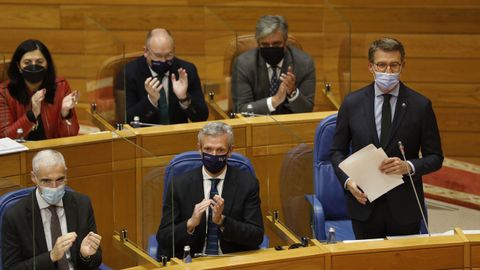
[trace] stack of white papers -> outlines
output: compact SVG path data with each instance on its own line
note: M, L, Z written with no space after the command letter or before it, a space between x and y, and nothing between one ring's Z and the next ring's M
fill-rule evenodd
M372 202L390 190L403 183L402 176L400 175L386 175L379 170L382 161L388 157L382 148L376 148L371 144L349 156L349 157L339 164L340 169L346 173L365 193L369 201Z
M6 154L19 152L28 150L28 148L22 144L19 143L7 137L5 138L1 138L0 141L0 155Z

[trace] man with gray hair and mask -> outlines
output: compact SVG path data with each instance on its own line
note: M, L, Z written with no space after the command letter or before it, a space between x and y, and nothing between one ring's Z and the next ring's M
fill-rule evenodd
M2 253L3 269L58 269L62 270L83 269L98 269L102 260L100 245L101 236L96 233L96 227L94 215L90 199L86 196L72 191L64 190L67 181L65 161L61 153L54 150L44 150L37 153L32 160L31 180L37 187L31 194L23 198L7 210L3 218L2 235Z
M143 55L128 63L125 68L127 124L131 122L135 116L139 117L140 122L163 125L192 122L205 121L208 117L208 109L204 99L199 76L195 65L175 56L175 45L173 37L167 29L156 28L148 32L145 43ZM123 78L119 81L123 82Z
M259 47L245 52L238 56L233 66L231 87L234 107L235 112L251 112L262 115L271 114L280 114L312 112L314 105L316 78L314 61L308 54L295 47L287 45L288 33L288 24L282 16L267 15L260 18L257 23L255 37Z
M264 230L260 206L259 189L259 184L254 175L243 171L238 168L227 165L227 160L233 152L233 129L228 125L221 122L208 122L200 131L198 135L198 149L202 156L203 165L175 178L168 187L169 195L164 201L162 219L156 237L161 246L160 255L182 257L184 246L190 245L192 254L203 253L209 255L214 255L258 249L263 238ZM172 237L175 242L175 250L172 254Z

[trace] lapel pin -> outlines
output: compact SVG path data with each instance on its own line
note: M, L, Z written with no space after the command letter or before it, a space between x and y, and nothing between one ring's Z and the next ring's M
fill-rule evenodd
M406 107L406 103L402 103L401 107L402 106L404 109Z

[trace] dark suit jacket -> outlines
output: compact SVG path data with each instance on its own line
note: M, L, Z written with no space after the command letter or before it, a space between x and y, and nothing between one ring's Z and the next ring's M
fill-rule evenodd
M50 253L47 249L45 235L38 203L36 199L34 190L30 195L25 197L8 209L4 216L2 235L3 269L34 269L34 261L36 265L36 269L57 269L57 265L52 262L50 258ZM101 249L99 248L96 254L90 257L88 262L83 261L80 256L80 248L81 242L90 231L96 232L96 226L93 211L90 200L87 196L74 192L66 191L63 200L68 232L76 232L78 237L70 249L71 258L75 269L97 269L100 265L102 260ZM32 246L33 240L33 235L35 235L35 247ZM31 226L34 221L35 227ZM32 207L32 198L33 200L33 210Z
M134 116L139 116L141 122L158 124L160 121L160 113L158 109L149 102L144 84L147 78L152 76L145 57L141 56L136 59L128 63L125 67L126 94L127 112L127 123L131 122ZM170 124L183 123L187 123L189 119L193 122L204 121L208 118L208 109L205 102L199 77L195 66L191 63L175 58L173 62L172 69L178 80L178 68L184 68L188 75L188 87L187 92L191 99L191 104L186 110L182 109L176 96L173 91L171 79L169 79L169 90L168 97Z
M234 167L229 166L224 180L222 196L225 201L223 213L226 217L224 225L224 230L219 236L222 253L230 253L257 249L263 238L264 231L259 196L259 183L255 177ZM173 207L172 202L172 191L164 201L162 219L156 236L161 246L160 254L172 257L172 228L174 232L175 250L175 257L182 258L184 245L190 245L192 255L203 251L206 234L206 215L204 215L200 223L195 229L193 235L188 235L186 224L193 212L195 205L204 199L204 195L202 171L201 167L190 171L175 179L173 185ZM172 190L170 184L167 190ZM174 223L172 225L172 214Z
M270 84L266 63L260 54L258 47L243 53L237 57L233 67L232 76L232 85L231 85L234 108L235 112L247 112L247 104L252 104L254 113L263 115L270 114L266 101L270 94ZM315 95L316 76L314 63L311 57L304 52L294 47L287 46L287 50L284 57L284 61L282 65L282 73L287 73L288 66L291 66L296 77L296 87L300 90L300 94L295 100L290 103L285 98L285 102L277 107L275 113L279 114L309 112L313 110Z
M439 132L431 101L425 97L400 83L399 95L397 101L390 136L385 151L388 157L402 157L398 147L398 141L402 141L405 148L405 153L407 160L411 161L415 168L414 183L422 204L424 203L422 180L422 175L438 170L442 165L443 157ZM337 166L348 156L350 144L353 152L357 151L369 144L374 144L378 149L380 145L376 129L374 113L374 83L350 94L344 100L338 113L336 131L330 153L331 160L343 188L347 177ZM395 221L399 224L410 224L420 220L421 216L408 176L403 176L404 183L385 194L387 203ZM347 205L352 219L363 221L368 219L376 201L363 205L359 204L350 192L346 192ZM418 157L421 149L422 158Z

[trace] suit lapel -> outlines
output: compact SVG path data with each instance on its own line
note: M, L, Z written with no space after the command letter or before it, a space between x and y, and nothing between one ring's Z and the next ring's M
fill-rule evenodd
M228 166L227 171L223 185L222 197L224 198L224 213L230 213L233 205L235 194L237 182L235 179L236 179L235 171L233 171L232 167Z
M374 112L374 101L375 97L374 90L374 84L372 83L369 87L365 93L365 102L363 102L364 110L364 114L368 128L370 131L370 137L371 135L373 141L376 146L379 146L379 140L376 127Z
M203 182L202 167L199 167L197 173L192 174L192 176L190 180L190 185L189 194L187 194L187 196L191 196L192 200L192 208L189 214L193 213L194 208L195 204L196 204L200 202L204 199L204 189ZM205 213L202 217L200 224L200 230L201 232L205 232L206 224L206 217Z
M34 231L36 244L39 251L48 251L44 229L39 207L36 198L36 189L32 191L31 195L29 195L27 205L26 207L27 219L32 221L32 223L29 223L29 226L33 226L30 231ZM32 210L32 202L34 207Z
M397 130L400 124L403 119L406 112L407 106L407 98L405 92L405 87L401 82L400 86L399 93L396 104L395 109L394 117L390 134L387 144L387 146L390 144L393 137L393 134L396 134L396 130Z

